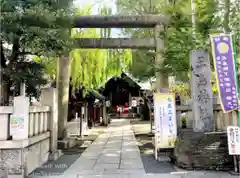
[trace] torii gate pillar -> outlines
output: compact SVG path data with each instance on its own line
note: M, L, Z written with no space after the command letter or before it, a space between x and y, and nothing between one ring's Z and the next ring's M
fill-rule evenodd
M154 29L155 35L155 50L156 54L155 59L155 66L156 84L156 90L159 91L162 89L167 89L169 88L168 79L168 75L160 71L164 66L164 60L163 53L164 49L163 40L161 40L160 33L164 30L164 26L160 24L157 24Z

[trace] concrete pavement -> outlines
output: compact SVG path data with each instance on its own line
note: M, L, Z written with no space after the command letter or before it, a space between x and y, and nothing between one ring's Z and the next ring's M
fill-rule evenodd
M175 172L164 173L158 174L146 174L141 158L139 149L129 120L119 119L115 119L117 120L112 120L112 122L105 132L98 137L82 154L62 175L43 176L49 178L114 178L226 178L235 177L226 173L206 172L202 171L192 172L186 172L179 170ZM36 178L39 176L31 176Z
M138 174L142 175L145 174L144 168L142 163L140 154L133 131L129 122L129 120L124 120L121 119L117 120L113 120L109 128L107 128L105 133L99 136L95 142L87 148L87 149L75 163L66 171L65 171L64 175L69 175L78 174L79 176L88 175L105 175L114 174L119 175L119 174L123 175Z

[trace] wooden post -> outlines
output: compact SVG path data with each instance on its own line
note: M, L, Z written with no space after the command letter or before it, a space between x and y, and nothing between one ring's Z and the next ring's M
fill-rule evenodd
M130 92L129 94L129 107L133 106L132 105L132 97Z
M165 66L163 66L164 62L164 59L162 54L163 50L162 40L160 38L160 34L163 30L163 26L159 24L158 23L155 27L155 36L156 54L155 65L156 83L156 87L157 91L158 91L163 88L167 88L169 87L168 82L168 76L158 70Z

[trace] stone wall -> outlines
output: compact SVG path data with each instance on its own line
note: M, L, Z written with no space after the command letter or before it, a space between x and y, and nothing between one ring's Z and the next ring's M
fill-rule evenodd
M198 169L219 170L231 170L233 167L233 162L232 157L228 154L227 135L226 133L217 132L207 133L197 133L187 129L180 131L176 144L173 155L171 157L173 162L175 162L177 166L187 169Z
M18 176L22 178L23 176L27 175L33 171L35 169L45 163L48 159L50 146L50 142L49 138L47 138L25 148L7 149L2 149L0 150L1 160L2 167L7 168L9 176L13 175Z
M237 111L235 111L227 113L223 113L223 111L221 105L217 104L219 105L213 105L213 110L214 118L213 116L214 122L214 130L212 131L219 132L226 132L228 126L237 126L238 124L238 120ZM185 115L185 119L188 130L193 128L193 120L194 122L192 111L192 106L190 105L181 105L176 107L176 111L178 124L178 128L181 128L182 126L181 119L180 121L181 116Z

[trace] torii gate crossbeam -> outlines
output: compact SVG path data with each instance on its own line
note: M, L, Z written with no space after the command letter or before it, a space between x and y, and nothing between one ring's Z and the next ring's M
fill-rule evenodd
M73 22L73 27L78 28L154 28L157 24L161 24L166 25L169 20L166 16L160 15L156 15L128 16L101 16L96 15L94 16L84 16L76 17Z
M167 24L168 20L169 19L162 15L146 15L142 16L86 16L74 17L71 23L73 28L154 28L155 33L153 38L146 39L116 38L115 39L109 38L102 38L98 39L84 38L74 39L74 48L128 48L132 49L141 48L155 49L156 53L155 62L155 67L159 68L163 67L164 61L162 54L164 47L163 41L160 36L160 32L164 29L163 26ZM157 89L168 87L168 79L165 74L157 70L156 71L156 83ZM68 72L69 75L60 75L59 80L62 84L59 84L59 88L63 87L69 80L70 71L62 71L63 72ZM63 135L65 126L65 118L60 116L59 119L59 134ZM63 66L63 70L67 66L69 66L69 61L68 56L62 56L62 60L59 60L59 66ZM60 115L65 116L67 112L66 108L63 108ZM63 100L63 91L59 92L59 101ZM103 118L105 124L107 124L106 113Z

